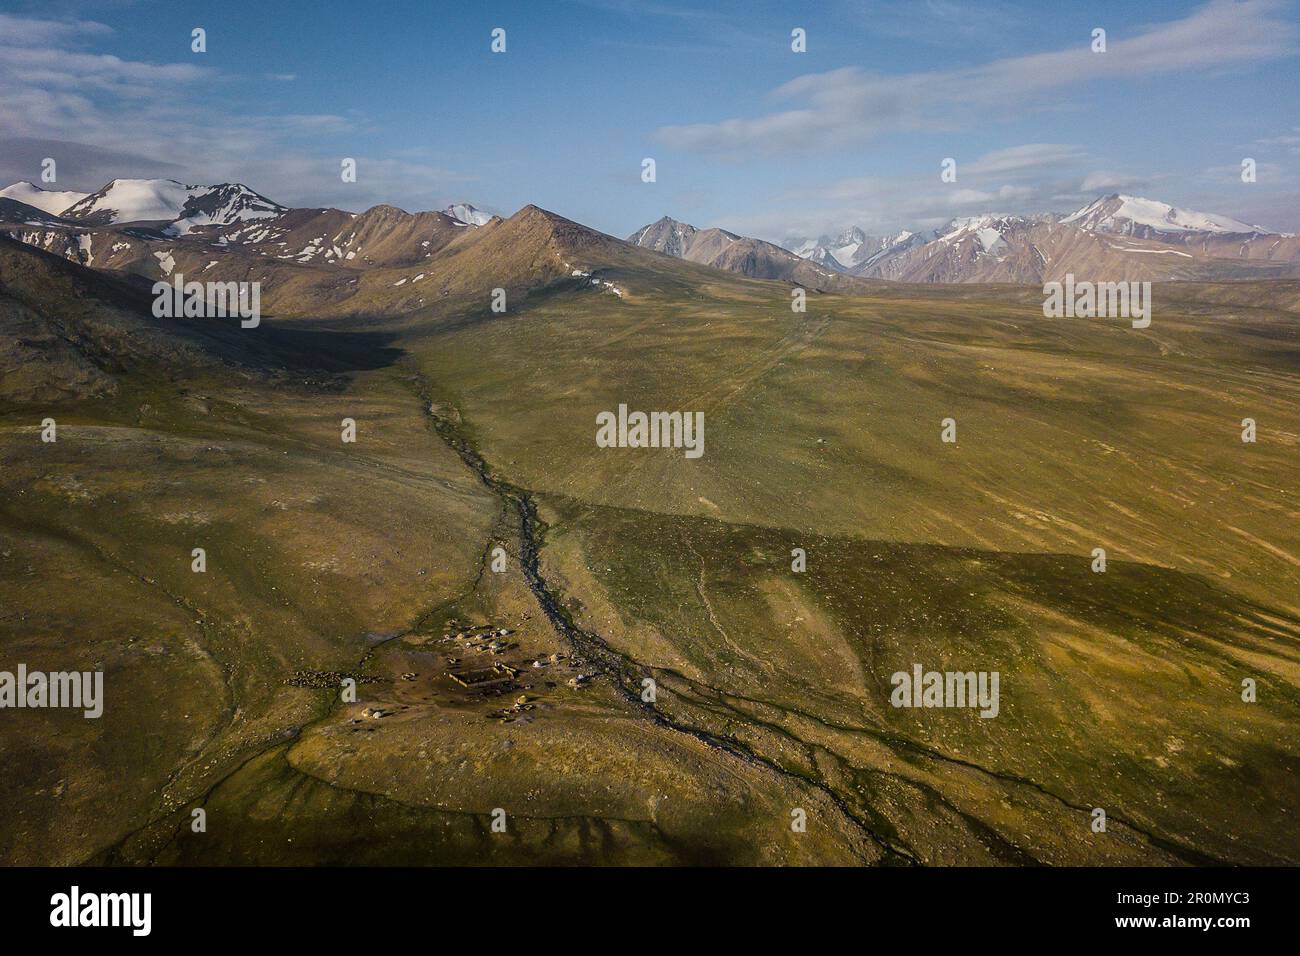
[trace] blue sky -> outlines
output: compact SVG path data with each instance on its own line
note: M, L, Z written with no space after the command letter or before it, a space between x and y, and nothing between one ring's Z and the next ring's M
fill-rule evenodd
M982 212L1069 211L1103 192L1124 191L1300 232L1300 18L1292 0L1079 3L937 0L796 3L556 2L449 4L430 2L84 2L0 0L0 177L37 179L42 156L59 159L61 188L94 189L113 176L166 175L189 182L242 181L282 203L362 209L381 201L419 210L461 199L507 215L530 201L621 237L664 214L777 240L859 225L876 234ZM957 183L941 183L938 170L944 157L957 159ZM339 160L358 159L358 182L340 182ZM190 30L207 30L208 53L190 52ZM488 50L493 27L507 30L507 53ZM1258 161L1258 182L1241 183L1242 158ZM793 27L807 30L807 53L789 49ZM1107 53L1088 49L1095 27L1107 30ZM644 157L656 159L657 183L640 181Z

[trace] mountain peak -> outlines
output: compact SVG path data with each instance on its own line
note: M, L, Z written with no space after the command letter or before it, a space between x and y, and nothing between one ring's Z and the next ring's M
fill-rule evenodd
M680 258L687 258L690 249L696 237L701 231L691 224L679 221L666 215L629 236L626 241L633 245L650 249Z
M513 222L543 222L554 224L570 221L555 213L530 203L525 205L507 220Z
M385 203L381 203L367 209L362 215L376 217L403 217L411 215L404 210L391 204Z
M1149 239L1172 236L1182 238L1200 234L1222 235L1229 234L1271 234L1269 230L1220 215L1179 208L1157 200L1117 193L1113 193L1098 198L1059 221L1091 231L1131 236Z
M166 222L169 234L180 235L197 226L229 224L241 220L278 216L288 210L240 183L224 183L213 185L188 185L169 179L119 179L112 180L100 189L69 206L62 214L89 225L108 225L132 222Z
M508 233L516 235L529 233L543 235L565 246L582 247L618 241L594 229L532 204L527 204L504 222Z

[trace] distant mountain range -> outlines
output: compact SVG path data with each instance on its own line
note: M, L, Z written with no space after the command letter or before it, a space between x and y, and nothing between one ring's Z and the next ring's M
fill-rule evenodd
M261 282L264 307L279 315L415 311L447 297L480 297L497 287L523 293L558 282L617 296L707 277L682 273L682 266L723 270L741 277L782 281L820 292L869 293L882 283L1042 283L1072 273L1078 278L1118 281L1300 277L1300 239L1222 216L1199 213L1132 196L1106 195L1068 215L1014 216L990 215L953 219L941 229L874 237L855 227L835 236L790 242L790 248L716 228L703 229L665 217L620 240L531 205L505 220L462 202L415 214L384 204L356 214L333 208L286 208L243 184L189 185L169 180L115 179L93 193L45 190L24 181L0 190L0 233L91 268L154 281L177 274L205 280Z
M817 239L792 240L786 244L796 254L828 268L847 273L851 273L860 267L865 269L867 263L874 263L889 255L925 243L936 237L937 232L917 233L905 230L891 236L870 236L856 226L835 237L823 236Z
M835 286L837 274L845 270L826 267L815 260L809 260L772 243L745 237L718 228L702 229L664 217L628 236L627 242L637 247L649 249L693 262L738 273L753 278L779 279L822 290Z
M1072 273L1080 277L1119 279L1203 279L1289 277L1300 275L1300 238L1222 216L1178 208L1159 201L1119 194L1104 195L1070 214L1019 216L995 214L955 218L937 231L905 231L893 236L870 236L856 226L839 235L787 240L786 247L801 257L846 274L911 282L994 282L1039 283Z

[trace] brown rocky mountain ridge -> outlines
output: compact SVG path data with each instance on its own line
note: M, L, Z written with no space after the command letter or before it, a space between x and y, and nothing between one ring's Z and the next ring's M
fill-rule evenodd
M715 228L702 229L664 217L628 237L628 244L755 278L784 280L821 291L833 291L844 286L837 279L837 271L803 258L777 245Z
M484 298L495 288L505 288L509 297L561 283L612 296L635 294L637 289L679 284L696 270L681 261L632 245L530 204L509 218L491 217L476 225L440 212L409 213L390 205L378 205L358 214L332 208L283 208L240 185L207 187L223 196L238 195L257 211L244 219L236 203L230 220L194 224L179 215L194 213L208 194L188 201L175 220L114 221L95 207L93 193L59 216L14 199L0 198L0 232L34 247L97 270L158 281L181 275L191 281L260 281L263 310L270 314L396 314L417 310L445 299ZM753 242L716 263L719 267L751 277L786 279L818 291L871 289L873 283L825 271L769 244ZM218 204L210 202L200 212L207 217ZM690 280L703 280L709 269Z
M356 214L333 208L284 208L239 183L197 188L167 181L116 180L57 214L13 198L0 198L0 233L93 269L155 281L180 275L189 280L260 281L263 310L269 314L397 314L422 309L444 300L478 299L501 287L510 297L564 283L611 296L636 295L639 290L704 280L711 269L749 278L782 281L820 293L881 293L894 283L925 284L1005 283L1039 285L1066 275L1110 281L1220 280L1300 277L1300 238L1261 231L1244 234L1179 228L1177 233L1132 228L1115 204L1129 197L1102 197L1068 221L1059 217L986 216L955 220L933 238L909 233L894 248L880 248L845 272L767 242L720 229L701 229L665 217L621 240L529 204L507 219L475 213L481 224L462 221L444 212L409 212L383 204ZM127 221L106 205L125 192L123 187L176 197L173 218ZM24 197L37 202L44 191L23 183Z

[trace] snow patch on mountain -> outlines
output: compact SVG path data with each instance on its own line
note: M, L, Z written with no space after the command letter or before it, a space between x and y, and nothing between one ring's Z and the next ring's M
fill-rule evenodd
M826 250L837 262L847 266L855 264L868 239L864 232L858 227L853 227L831 241Z
M238 222L274 218L288 211L285 207L280 206L241 184L224 184L211 187L189 187L207 190L187 201L181 211L181 216L165 229L169 235L184 235L196 227L210 225L228 225Z
M1003 235L1006 231L1026 224L1028 220L1018 217L995 214L987 214L979 216L954 218L938 237L938 241L950 246L972 237L979 245L981 254L998 257L1008 252L1008 245Z
M166 233L175 236L184 235L197 226L226 225L241 221L275 217L288 210L241 184L189 185L162 179L115 179L93 194L88 195L65 210L65 216L97 225L105 225L138 222L167 222Z
M876 249L880 239L866 235L859 227L854 226L837 235L823 235L815 239L792 238L786 241L782 247L800 257L844 273Z
M1269 230L1224 216L1179 208L1154 200L1120 194L1101 197L1062 219L1062 223L1073 224L1091 231L1141 236L1146 232L1170 233L1249 234L1254 233L1269 234Z
M61 191L47 190L32 183L23 181L11 185L0 190L0 197L7 198L32 206L52 215L58 215L71 206L86 198L87 193L72 191Z
M855 272L859 274L889 259L902 254L913 248L925 245L939 237L937 231L917 232L905 229L894 235L883 238L879 249L864 259Z
M90 194L67 209L68 217L77 219L102 218L105 224L144 221L170 221L179 217L186 203L208 187L191 187L172 180L117 179L112 181L95 193Z

